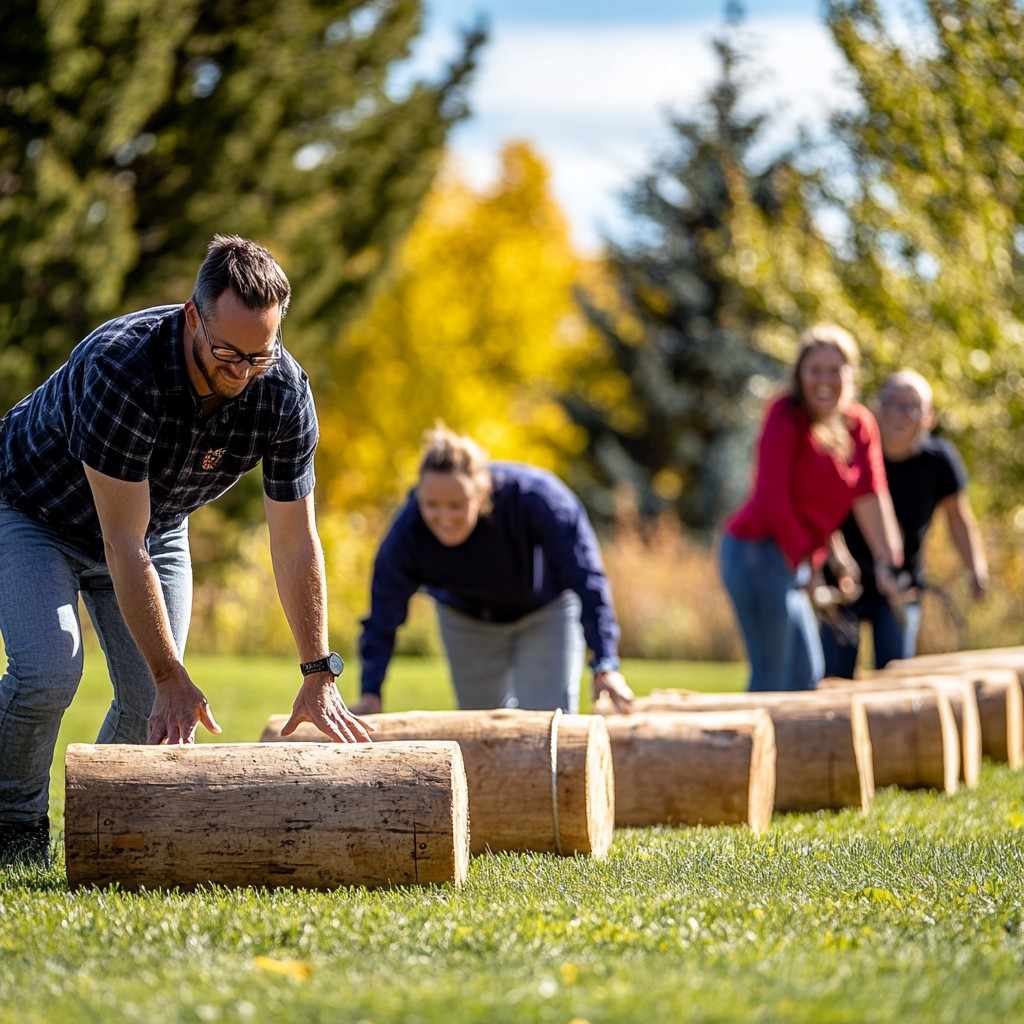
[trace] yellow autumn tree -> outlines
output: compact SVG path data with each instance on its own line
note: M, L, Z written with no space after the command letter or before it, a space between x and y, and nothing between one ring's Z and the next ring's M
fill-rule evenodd
M368 512L394 503L413 482L422 433L438 419L477 438L495 457L518 459L558 470L582 442L555 398L594 349L571 294L584 262L574 250L566 220L551 195L549 172L541 158L525 143L505 147L497 180L488 190L475 191L451 169L443 175L400 252L395 267L370 302L365 314L347 329L329 359L329 379L317 381L322 440L318 456L319 486L329 508Z
M366 612L372 559L392 511L414 480L423 432L438 419L477 438L495 457L522 460L564 472L584 442L558 402L558 395L583 382L614 400L615 376L602 377L597 345L576 308L572 289L580 279L599 286L602 269L574 252L567 222L551 195L549 172L540 157L525 144L512 144L502 152L499 176L490 188L475 191L450 169L441 176L391 269L361 315L345 329L330 352L320 354L314 387L322 432L317 457L319 525L327 559L332 644L349 653L355 647L359 617ZM291 634L276 602L264 599L275 589L264 525L247 534L224 576L197 589L193 633L197 650L290 652ZM430 650L435 643L431 609L416 605L399 643L404 652Z

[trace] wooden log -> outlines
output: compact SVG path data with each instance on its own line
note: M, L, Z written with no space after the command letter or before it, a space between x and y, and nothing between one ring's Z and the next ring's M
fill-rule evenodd
M365 716L375 728L374 740L446 739L460 743L468 780L472 851L523 850L604 857L610 845L614 826L614 786L610 745L604 721L594 716L556 714L544 711L497 710L489 711L419 711ZM274 716L268 721L261 738L264 743L285 740L328 741L313 725L303 724L290 738L279 735L288 716ZM552 772L552 748L558 763Z
M776 770L775 811L805 811L858 807L866 812L872 803L874 791L871 745L864 708L855 704L852 696L843 694L751 693L699 694L674 691L657 691L648 697L638 698L634 703L635 712L660 711L712 712L765 709L773 721L777 757ZM604 713L609 706L600 701L594 708Z
M958 661L951 656L949 663L929 663L926 674L952 676L969 680L974 685L979 714L983 755L995 761L1004 762L1016 770L1024 766L1024 667L1018 669L981 664L972 664L970 660ZM880 672L867 677L911 679L921 676L923 671L914 658L906 661L893 662Z
M379 886L452 882L460 885L466 877L469 853L467 786L461 752L455 743L266 746L252 743L178 746L70 745L66 753L65 851L70 886L117 883L126 889L196 886L205 883L330 889L343 885Z
M930 788L953 794L956 790L960 773L960 742L950 696L940 688L926 687L860 691L854 696L864 707L871 739L875 786L894 786L907 789Z
M819 691L883 692L901 688L937 690L948 698L953 716L959 744L959 776L968 788L974 788L979 781L982 752L982 736L979 710L975 687L971 682L960 677L937 675L919 675L911 677L879 675L863 679L826 678L819 683ZM876 785L882 785L878 780L876 774ZM875 764L877 771L878 760L876 756Z
M716 713L649 713L607 716L606 722L610 739L615 781L615 820L616 826L748 824L756 834L766 830L771 820L775 787L775 746L773 725L767 712L759 710Z

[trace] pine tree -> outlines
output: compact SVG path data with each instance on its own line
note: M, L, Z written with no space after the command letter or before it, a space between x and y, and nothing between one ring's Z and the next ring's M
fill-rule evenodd
M269 243L294 280L295 299L284 329L289 346L315 367L317 351L334 340L392 254L432 183L450 126L465 113L464 91L483 35L468 32L461 52L438 80L400 89L394 74L421 29L421 0L84 0L72 4L7 0L0 11L0 409L10 406L64 359L72 344L103 320L131 308L186 299L206 243L214 232L236 232Z
M760 209L770 215L779 203L778 191L790 159L786 155L757 170L751 153L763 137L767 117L742 111L745 93L740 54L730 34L714 41L721 73L695 117L674 119L675 146L629 192L626 205L639 226L632 241L610 243L608 258L616 295L603 299L581 292L581 306L604 342L613 365L629 380L625 409L609 407L579 392L565 398L566 409L587 434L587 459L593 482L573 480L597 511L610 511L612 490L625 484L635 492L641 512L649 516L670 508L691 528L707 532L737 505L748 482L749 449L762 400L779 374L779 363L750 344L757 316L724 264L730 249L731 178L742 177Z

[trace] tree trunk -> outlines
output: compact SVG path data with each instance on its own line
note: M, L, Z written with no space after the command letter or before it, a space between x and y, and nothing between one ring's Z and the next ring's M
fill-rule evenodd
M939 675L918 675L911 677L880 674L865 679L852 680L840 678L822 680L818 690L831 692L846 691L859 693L892 691L896 689L931 689L942 693L948 698L954 718L959 744L959 776L968 788L974 788L979 781L982 751L982 736L978 703L974 685L965 678ZM878 779L876 770L876 785L883 785ZM876 742L874 735L871 742Z
M775 787L775 735L770 716L761 710L717 713L648 713L607 716L606 722L610 738L615 780L615 821L617 826L748 824L756 834L766 830L771 820Z
M602 718L539 711L497 710L489 711L419 711L365 716L375 728L374 741L426 739L456 740L462 749L468 783L472 853L490 850L523 850L604 857L610 846L615 819L612 762L607 730ZM303 724L290 738L279 735L288 716L273 716L268 722L260 739L264 742L295 740L327 742L327 738L310 724ZM557 766L552 770L552 750L557 755Z
M776 771L775 811L807 811L855 806L866 812L872 803L874 788L870 739L864 709L849 695L737 693L707 694L668 690L637 699L634 705L636 712L659 711L714 712L765 709L771 717L775 731ZM596 710L606 713L610 706L600 701Z
M206 883L331 889L343 885L382 886L450 882L461 884L466 875L469 850L466 779L460 750L452 743L265 746L257 744L202 744L186 746L70 745L66 754L66 864L70 886L117 883L126 889L197 886Z
M960 659L955 654L942 656L949 662L933 664L930 657L926 666L918 665L918 658L890 663L878 676L884 677L915 678L923 674L953 676L969 680L974 685L979 714L983 755L993 760L1008 763L1011 768L1019 769L1024 766L1024 663L1017 670L1011 666L1012 658L994 659L1005 663L1001 666L984 664L984 659ZM979 656L985 652L970 652Z

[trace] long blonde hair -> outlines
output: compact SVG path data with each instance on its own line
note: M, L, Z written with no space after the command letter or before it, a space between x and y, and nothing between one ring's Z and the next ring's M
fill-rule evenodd
M803 364L812 351L824 347L832 348L839 352L844 362L855 372L859 365L859 349L853 336L843 328L833 323L819 323L806 330L800 337L798 351L792 374L791 393L794 402L810 416L810 412L802 386L800 376ZM816 441L828 451L847 460L853 452L853 442L846 417L840 405L831 416L821 420L811 419L811 432Z
M424 434L424 444L418 474L420 481L427 472L464 475L471 480L481 501L480 511L484 516L491 511L493 483L487 454L471 437L457 434L446 426L442 421L438 420L433 427Z

